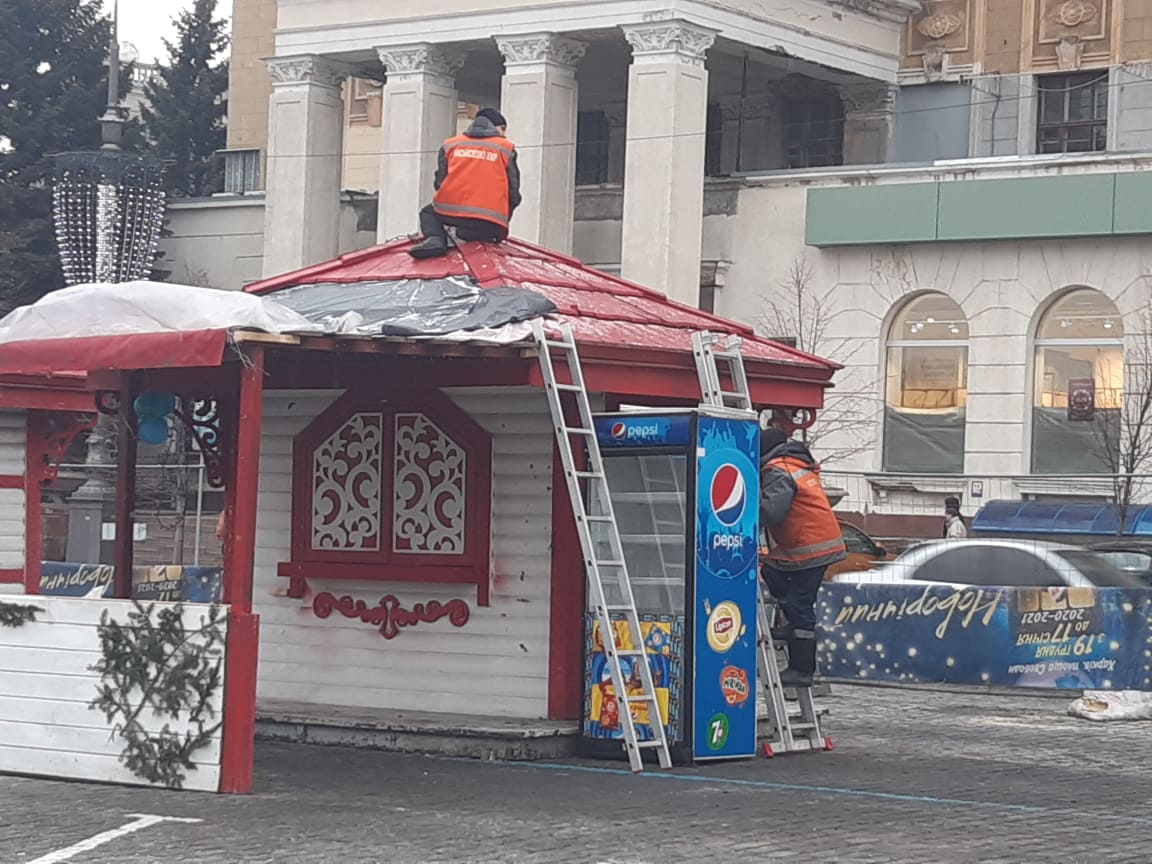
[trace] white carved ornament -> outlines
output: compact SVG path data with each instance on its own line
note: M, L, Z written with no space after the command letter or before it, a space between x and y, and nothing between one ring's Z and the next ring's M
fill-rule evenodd
M311 546L313 550L363 551L378 551L381 547L381 501L383 418L381 413L358 413L353 415L313 452L311 512Z
M393 549L397 553L463 554L465 550L465 515L467 459L464 450L428 418L420 413L398 413L395 419Z
M585 43L553 34L536 34L527 36L495 37L498 47L508 65L529 64L548 62L574 68L584 56L586 49Z
M430 44L417 44L413 45L377 48L378 57L386 72L393 75L426 74L446 78L453 78L465 62L465 54Z
M342 64L319 56L307 55L297 57L273 58L266 60L266 67L273 82L278 85L313 84L331 88L339 88L350 73L348 68Z
M632 48L634 61L659 61L675 59L685 64L703 67L707 51L715 41L716 32L695 26L685 21L667 21L622 27L627 42Z

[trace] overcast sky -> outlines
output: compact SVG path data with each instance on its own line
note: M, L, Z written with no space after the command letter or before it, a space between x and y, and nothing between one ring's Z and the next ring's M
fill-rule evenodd
M144 63L166 56L162 40L173 36L172 19L191 4L192 0L119 0L120 14L120 39L134 44L140 50L140 58ZM226 17L230 17L232 0L219 0L217 14ZM104 0L106 7L111 10L113 0Z

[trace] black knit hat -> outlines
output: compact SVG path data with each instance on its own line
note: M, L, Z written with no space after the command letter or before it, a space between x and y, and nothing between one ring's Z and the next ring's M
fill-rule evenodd
M483 108L476 113L477 119L482 117L490 121L495 127L507 127L507 120L496 108Z
M760 442L760 452L761 458L765 457L789 439L789 435L783 430L778 427L770 427L761 431Z
M953 510L958 512L960 509L960 500L955 497L947 497L944 501L945 510Z

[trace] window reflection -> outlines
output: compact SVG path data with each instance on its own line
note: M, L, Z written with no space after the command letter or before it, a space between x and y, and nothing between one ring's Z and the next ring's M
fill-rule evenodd
M1034 473L1113 473L1119 444L1119 413L1123 398L1124 363L1123 322L1115 305L1103 293L1082 287L1065 293L1046 311L1038 327L1035 342L1033 396L1032 468Z
M965 414L968 364L968 323L958 304L944 294L928 293L916 297L903 308L892 323L887 342L886 401L884 448L884 466L887 471L925 473L959 473L963 471Z

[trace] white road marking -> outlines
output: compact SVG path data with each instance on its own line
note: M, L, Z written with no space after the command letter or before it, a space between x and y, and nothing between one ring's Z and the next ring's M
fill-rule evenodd
M119 827L100 833L67 847L59 849L28 862L26 864L56 864L73 858L78 854L90 851L119 838L163 822L192 823L201 823L202 819L160 816L147 814L127 814L135 820Z

